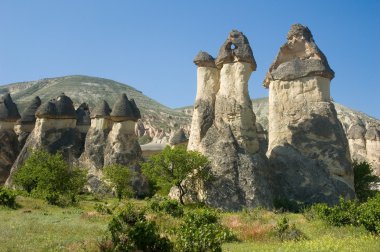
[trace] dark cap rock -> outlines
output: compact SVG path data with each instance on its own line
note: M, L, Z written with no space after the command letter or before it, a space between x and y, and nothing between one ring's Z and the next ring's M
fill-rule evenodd
M136 121L141 118L140 112L135 103L133 99L132 100L128 100L128 98L126 94L125 93L121 95L121 96L115 103L113 107L112 111L110 115L112 120L117 122L124 121L133 120L131 121Z
M287 36L287 41L281 48L275 60L270 67L263 84L265 87L269 87L270 80L280 80L289 81L310 76L321 76L329 79L333 79L335 74L329 65L327 59L323 53L318 47L314 41L312 34L308 27L298 24L296 24L291 26Z
M17 122L19 124L34 124L36 120L36 115L35 117L36 112L41 105L41 100L37 95L31 102L27 108L22 112L21 117Z
M61 119L76 119L76 115L72 100L67 96L63 93L55 99L53 99L41 105L38 109L36 113L36 117L40 118Z
M76 113L77 125L89 125L91 124L90 113L88 105L89 104L83 103L77 108Z
M110 116L111 110L108 103L104 100L102 100L102 101L98 103L96 107L92 110L90 115L92 119L95 118L109 118Z
M13 122L17 121L20 117L20 115L17 106L13 101L10 94L8 93L7 93L1 97L0 100L0 121L6 121Z
M227 39L224 43L220 49L219 53L215 61L217 68L221 68L223 64L230 63L238 61L239 62L243 62L250 63L254 72L257 66L254 58L253 53L248 40L245 35L241 32L236 30L232 30L229 35Z
M211 55L206 52L202 51L200 51L195 58L193 62L199 67L212 67L216 68L215 61L215 60Z

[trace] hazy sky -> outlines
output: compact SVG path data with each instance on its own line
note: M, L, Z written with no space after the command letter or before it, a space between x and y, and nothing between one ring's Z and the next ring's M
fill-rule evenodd
M237 29L243 32L249 40L258 66L257 71L253 73L249 85L249 91L252 98L265 97L269 92L261 86L266 72L281 46L286 40L286 35L292 23L301 23L309 27L319 48L324 52L337 76L332 81L331 92L333 99L342 104L380 119L380 84L379 80L380 66L380 1L375 0L357 1L306 1L240 1L236 0L226 1L167 1L65 0L0 0L0 84L77 74L109 78L132 86L169 107L178 107L193 104L196 90L196 68L192 61L199 50L205 50L215 57L231 29Z

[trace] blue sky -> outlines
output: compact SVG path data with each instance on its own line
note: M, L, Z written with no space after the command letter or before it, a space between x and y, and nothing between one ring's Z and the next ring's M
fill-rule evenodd
M192 61L199 50L204 50L215 56L231 29L238 29L248 37L258 65L257 71L253 73L249 85L249 91L252 98L265 97L269 92L261 86L264 76L280 47L285 41L290 25L294 23L301 23L309 27L317 44L327 57L331 67L336 73L336 77L332 80L331 93L334 100L342 104L380 119L380 86L378 74L380 70L380 1L373 0L359 1L290 1L205 1L143 1L51 0L0 0L0 84L76 74L80 74L108 78L128 84L140 90L145 94L170 107L178 107L193 104L196 90L196 68Z

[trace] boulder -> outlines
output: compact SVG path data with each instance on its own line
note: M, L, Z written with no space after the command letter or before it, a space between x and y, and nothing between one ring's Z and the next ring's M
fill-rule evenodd
M338 202L340 196L350 199L355 197L353 182L353 173L347 138L330 97L330 80L334 77L334 73L329 66L326 57L317 46L309 29L298 24L292 26L288 34L288 40L281 48L264 81L264 86L269 88L269 139L267 155L269 159L270 168L274 181L274 189L277 197L298 201L308 204L319 202L334 204Z

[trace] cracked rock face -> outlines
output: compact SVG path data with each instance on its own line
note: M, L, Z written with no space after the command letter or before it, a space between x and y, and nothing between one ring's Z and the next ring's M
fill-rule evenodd
M229 210L237 210L243 207L270 206L272 202L272 198L267 170L268 166L267 159L259 150L259 141L256 133L255 118L248 92L248 81L252 72L257 67L247 38L240 31L232 31L221 48L215 64L212 64L212 57L202 51L193 61L197 66L197 92L192 121L188 149L198 151L207 156L211 163L211 171L215 177L213 181L206 184L201 191L198 191L198 197L203 199L208 205Z
M334 77L334 73L330 68L324 55L316 45L309 29L301 25L293 25L288 35L288 40L281 48L264 81L264 85L269 89L269 139L267 155L270 163L270 168L275 178L276 194L282 197L307 203L324 202L331 204L337 203L340 195L349 199L355 196L353 185L353 174L348 144L342 125L338 119L336 111L330 97L330 80Z

